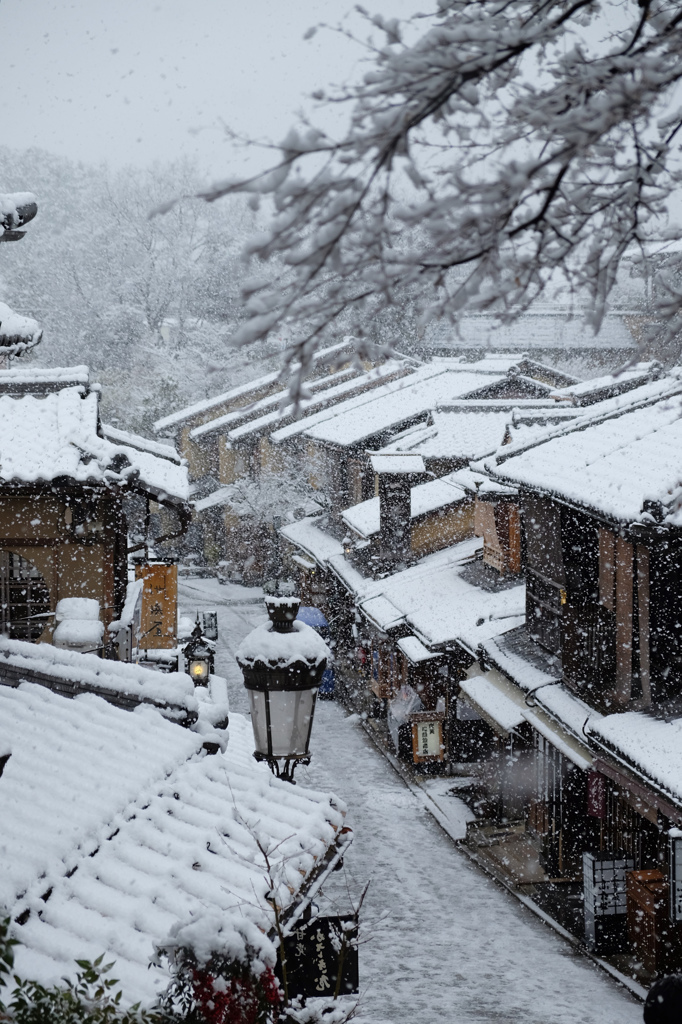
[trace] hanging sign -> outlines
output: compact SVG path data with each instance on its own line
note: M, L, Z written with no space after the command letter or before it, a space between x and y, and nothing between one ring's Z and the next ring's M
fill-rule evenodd
M595 771L589 771L587 779L587 814L592 817L602 819L606 818L606 777Z
M177 565L160 562L136 565L136 579L143 579L143 584L139 647L143 649L169 649L176 646L177 620Z
M340 995L354 994L359 992L359 972L357 938L357 917L351 915L322 917L304 923L284 939L284 956L289 997L309 998L319 996L329 996ZM277 969L280 980L282 977L281 953Z

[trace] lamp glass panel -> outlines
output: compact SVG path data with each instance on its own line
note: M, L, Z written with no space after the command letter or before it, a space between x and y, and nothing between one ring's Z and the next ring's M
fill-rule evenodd
M250 690L252 721L257 752L275 757L288 757L307 754L307 744L317 689L312 690L282 691L270 691L267 695L260 691ZM268 750L268 740L266 710L266 695L270 705L270 720L272 748Z
M266 695L264 692L255 690L248 690L251 713L251 719L254 737L256 751L266 756L269 756L266 708Z
M189 671L188 673L195 682L202 683L207 682L209 675L209 664L207 659L203 658L193 658L189 660Z

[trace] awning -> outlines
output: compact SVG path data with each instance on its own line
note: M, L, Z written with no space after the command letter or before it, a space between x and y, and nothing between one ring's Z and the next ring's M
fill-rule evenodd
M405 616L391 601L382 595L364 600L360 605L360 609L365 616L382 631L386 632L404 621Z
M548 715L537 707L525 709L524 718L529 724L575 765L583 770L589 769L592 765L594 758L587 746L581 742Z
M467 701L479 714L499 735L506 737L515 729L524 723L526 707L523 692L501 673L493 668L483 673L476 662L468 671L467 677L460 682L460 689Z
M469 668L468 676L459 685L467 701L498 734L505 737L526 722L574 764L585 771L592 766L593 758L589 748L543 710L534 705L529 707L526 703L526 693L513 683L502 673L493 668L483 673L477 662Z
M397 644L400 649L412 664L417 664L440 657L440 654L429 651L421 642L417 637L412 635L398 640Z
M291 560L306 570L311 570L317 568L317 563L309 561L301 556L297 555L293 555Z
M411 453L393 453L389 454L375 454L370 457L371 466L375 473L399 474L424 473L426 469L422 456Z

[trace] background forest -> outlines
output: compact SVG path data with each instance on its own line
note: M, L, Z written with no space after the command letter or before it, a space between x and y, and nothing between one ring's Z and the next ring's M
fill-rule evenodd
M184 162L112 171L106 165L88 166L36 149L19 153L0 147L0 178L4 191L33 191L38 198L39 214L23 242L0 248L0 297L17 312L37 318L45 330L43 341L27 360L43 366L87 364L104 386L102 411L109 422L148 433L152 422L163 414L279 366L286 339L277 337L237 351L228 342L241 317L239 293L247 269L239 256L245 240L259 225L242 196L211 204L189 198L165 216L149 219L149 211L171 195L193 195L204 182L196 166Z

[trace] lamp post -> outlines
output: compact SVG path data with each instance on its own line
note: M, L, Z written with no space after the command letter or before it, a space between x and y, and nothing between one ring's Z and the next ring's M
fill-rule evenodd
M255 744L254 758L266 761L276 776L292 783L297 763L310 763L309 744L318 687L330 655L329 648L316 631L296 618L300 602L300 598L273 596L265 599L269 622L253 630L240 644L235 655L244 677L244 683L249 695Z
M187 672L196 685L208 686L210 676L214 670L214 650L202 633L201 624L197 621L190 639L184 649L184 654Z
M32 193L26 192L22 193L0 194L0 242L14 241L22 239L27 232L17 230L32 220L37 215L37 205L35 197Z

